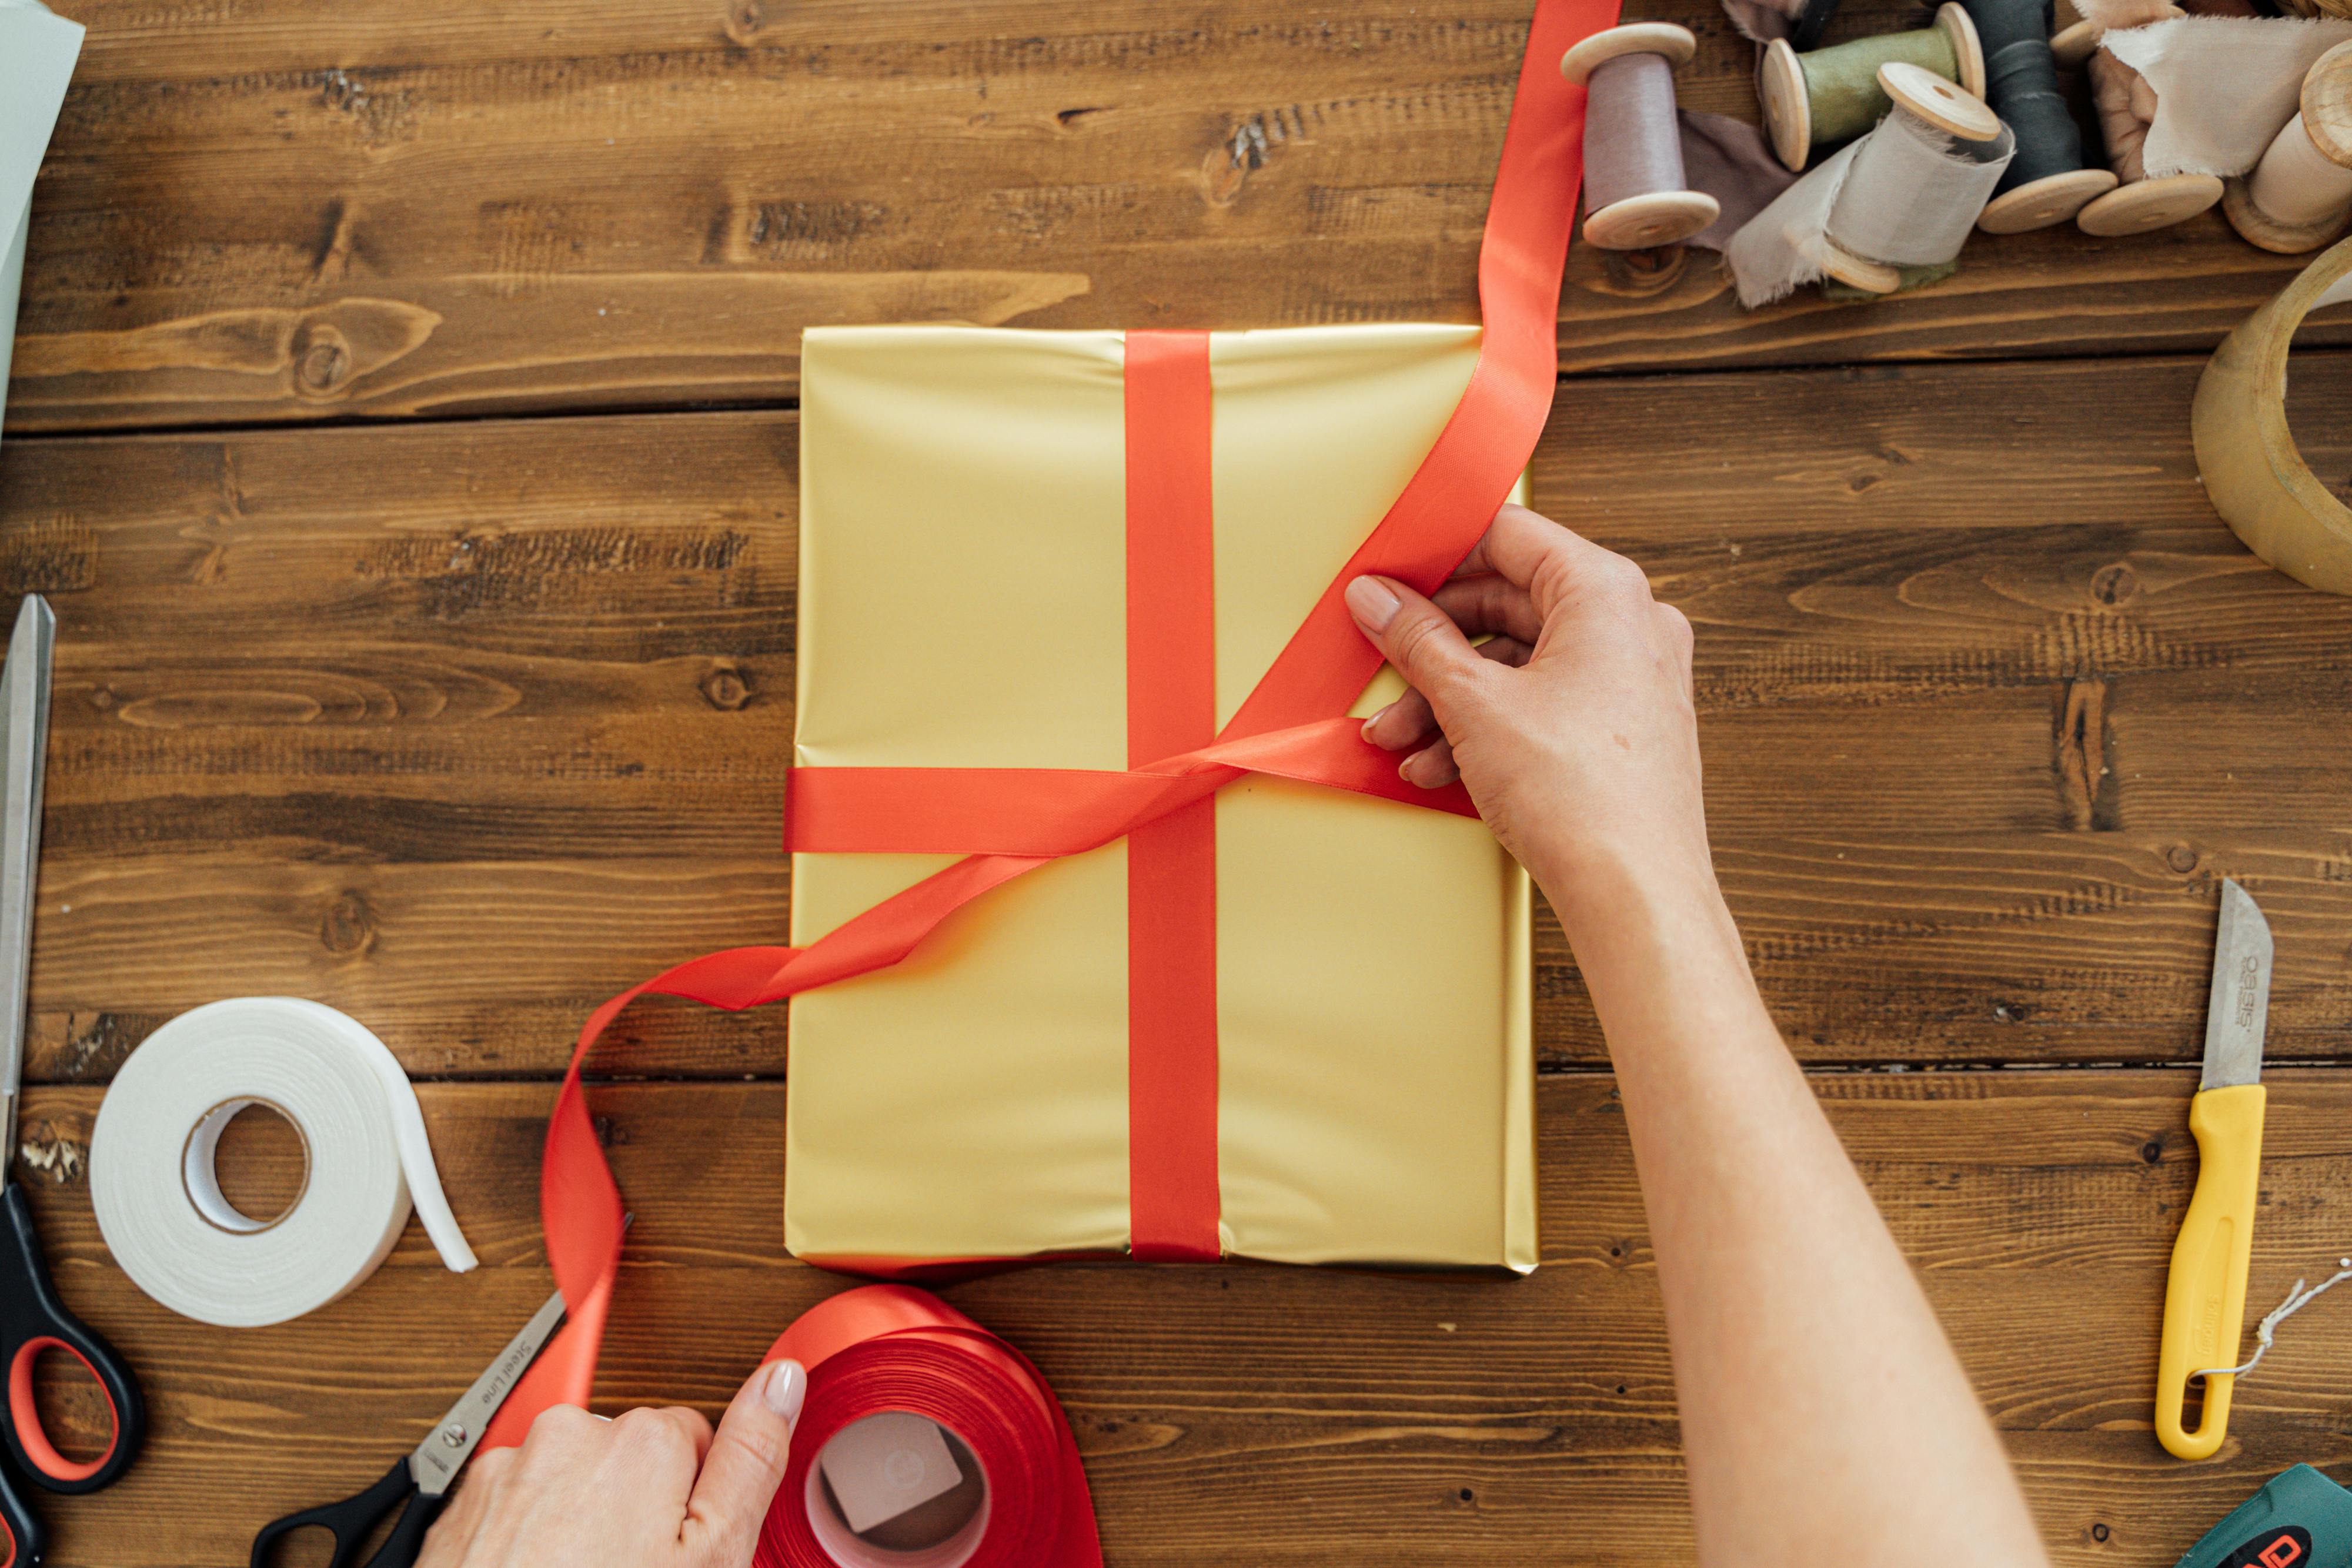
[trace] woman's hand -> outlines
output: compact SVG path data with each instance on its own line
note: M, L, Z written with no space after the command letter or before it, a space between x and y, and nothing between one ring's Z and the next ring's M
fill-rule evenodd
M1496 837L1550 894L1572 940L1628 882L1713 896L1715 885L1706 833L1692 688L1692 629L1681 612L1654 601L1641 568L1524 507L1507 504L1433 601L1385 578L1358 577L1346 591L1350 612L1414 689L1366 723L1366 739L1406 756L1399 771L1410 782L1435 789L1460 778ZM1475 649L1467 638L1486 633L1494 639Z
M762 1365L739 1392L715 1434L703 1416L686 1408L639 1408L607 1422L572 1406L553 1406L537 1418L523 1446L477 1455L456 1499L427 1537L418 1568L572 1568L590 1563L614 1568L744 1568L750 1562L772 1500L783 1476L792 1430L806 1395L807 1375L797 1362Z

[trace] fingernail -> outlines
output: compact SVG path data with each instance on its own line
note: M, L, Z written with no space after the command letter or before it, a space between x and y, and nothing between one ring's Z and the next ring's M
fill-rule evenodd
M1382 707L1364 721L1360 733L1364 739L1370 741L1372 729L1393 710L1395 704L1392 703Z
M807 1372L799 1362L787 1360L772 1364L761 1395L763 1403L774 1413L782 1416L790 1424L795 1424L804 1405L808 1385Z
M1383 631L1399 609L1402 602L1396 594L1376 578L1360 575L1350 581L1344 595L1351 612L1365 629L1375 633Z

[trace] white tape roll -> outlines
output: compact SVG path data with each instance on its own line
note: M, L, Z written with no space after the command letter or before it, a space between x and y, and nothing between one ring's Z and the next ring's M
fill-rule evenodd
M449 1269L462 1272L477 1265L444 1197L415 1091L391 1052L367 1028L331 1008L291 998L245 998L200 1006L159 1028L125 1061L102 1102L90 1146L90 1177L95 1214L111 1253L136 1285L161 1303L193 1319L226 1326L258 1326L288 1321L338 1299L367 1278L393 1248L414 1207ZM290 1208L272 1221L240 1214L221 1191L213 1162L220 1134L239 1110L257 1103L280 1112L301 1134L308 1166L304 1187Z

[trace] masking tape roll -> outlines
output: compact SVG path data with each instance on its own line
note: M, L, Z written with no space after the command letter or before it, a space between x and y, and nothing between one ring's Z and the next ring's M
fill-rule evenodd
M93 1207L109 1249L135 1284L163 1305L196 1320L226 1327L283 1322L333 1301L364 1281L394 1247L414 1207L449 1269L463 1273L477 1262L446 1202L414 1088L390 1051L367 1029L336 1009L302 999L262 997L225 1000L196 1008L157 1029L124 1062L100 1105L89 1152ZM241 1214L222 1192L213 1160L223 1130L239 1111L257 1104L276 1110L297 1128L306 1151L305 1185L291 1207L273 1220Z
M753 1568L1101 1568L1102 1562L1086 1477L1066 1416L1042 1375L1017 1351L934 1297L906 1286L881 1285L848 1291L814 1307L788 1328L764 1360L798 1359L809 1371L809 1394L793 1436L789 1467L765 1521ZM982 1469L986 1495L966 1527L926 1550L889 1552L852 1536L824 1499L814 1466L834 1437L869 1416L896 1411L922 1416L957 1437Z
M2352 276L2352 239L2324 252L2278 296L2258 309L2224 340L2201 376L2192 403L2192 430L2200 476L2210 503L2250 549L2268 564L2311 587L2337 594L2352 594L2352 512L2315 476L2294 444L2284 405L2288 356L2294 332L2310 311L2341 300Z

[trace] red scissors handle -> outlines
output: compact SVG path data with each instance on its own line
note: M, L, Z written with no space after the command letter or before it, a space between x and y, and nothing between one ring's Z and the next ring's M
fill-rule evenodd
M46 1490L66 1493L89 1492L111 1484L135 1458L146 1431L143 1401L126 1365L108 1343L64 1307L48 1279L23 1189L13 1182L0 1192L0 1347L8 1361L8 1410L5 1428L8 1451L22 1472ZM63 1456L43 1427L34 1392L34 1371L41 1351L62 1349L87 1368L105 1397L112 1425L108 1448L93 1460L75 1461ZM2 1559L0 1568L15 1568Z

